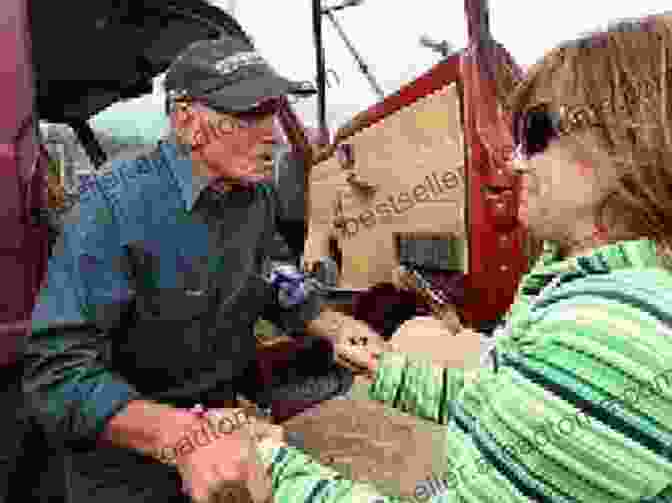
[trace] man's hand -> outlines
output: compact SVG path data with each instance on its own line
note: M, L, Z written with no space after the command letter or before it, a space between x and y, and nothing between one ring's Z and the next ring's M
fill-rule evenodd
M238 501L247 490L255 503L266 502L272 495L271 482L257 452L257 442L270 441L275 445L283 445L283 431L281 427L272 425L242 409L210 409L202 415L202 421L208 425L210 432L221 432L209 442L199 444L198 448L178 456L175 464L182 478L185 492L197 503L221 503L225 501Z
M372 347L368 347L364 344L340 343L335 346L335 350L341 361L345 361L348 365L355 373L369 377L375 376L378 366L378 360L383 352L381 348Z
M153 457L159 461L176 466L182 478L185 491L198 503L217 503L218 494L226 492L231 486L244 487L248 480L258 476L253 470L257 462L253 436L245 427L249 422L239 409L221 409L216 423L190 411L148 401L138 400L129 403L125 409L111 419L101 440L122 447L128 448Z
M198 447L189 453L180 455L176 459L175 464L183 482L183 489L192 499L196 503L217 503L219 498L228 492L245 485L255 464L255 457L253 438L245 429L242 428L229 434L222 435L210 443Z
M230 419L234 421L238 418L244 417L244 421L238 423L240 427L246 429L258 443L269 439L278 444L283 444L285 440L283 426L272 424L267 417L261 415L254 407L253 403L242 399L239 401L250 404L244 408L226 409L210 409L203 415L211 424L214 427L223 420Z

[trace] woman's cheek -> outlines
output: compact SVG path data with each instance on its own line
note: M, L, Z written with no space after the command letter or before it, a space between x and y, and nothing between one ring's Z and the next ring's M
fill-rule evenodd
M523 185L521 187L519 198L518 217L519 222L525 226L526 226L528 222L529 210L529 205L528 194L527 190Z

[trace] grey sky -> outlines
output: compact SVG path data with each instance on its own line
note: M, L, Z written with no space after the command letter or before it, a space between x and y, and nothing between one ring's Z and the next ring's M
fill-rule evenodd
M337 13L346 32L387 94L393 92L403 84L430 68L439 59L434 52L419 45L420 35L426 34L438 40L446 39L459 49L466 44L466 25L462 0L365 0L364 4ZM661 12L669 8L669 0L640 0L635 3L619 3L607 0L564 0L560 2L541 2L530 0L490 0L492 33L512 54L518 63L527 66L560 41L602 26L610 20ZM234 15L254 38L258 49L280 73L298 80L315 80L315 62L312 42L311 5L310 0L237 0ZM331 24L324 18L324 32L327 66L338 74L341 80L340 86L327 89L328 119L332 128L336 128L351 116L376 102L377 98ZM138 129L140 124L128 119L129 111L142 109L155 116L140 120L149 132L160 124L161 96L158 85L156 95L134 101L133 107L123 104L114 106L96 122L108 129ZM316 101L311 98L296 107L306 125L316 125ZM231 0L211 0L213 4L226 8Z

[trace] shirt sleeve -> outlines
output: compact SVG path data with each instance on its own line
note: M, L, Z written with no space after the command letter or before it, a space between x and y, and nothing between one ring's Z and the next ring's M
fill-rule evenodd
M468 372L460 368L445 368L427 361L413 360L399 353L384 353L381 357L381 362L373 383L369 390L369 397L412 415L440 424L448 424L452 416L452 405L464 387L466 378L478 371Z
M42 288L32 316L32 335L27 352L24 385L47 431L61 437L67 442L92 442L103 431L108 420L139 395L129 383L105 366L106 355L110 348L109 331L118 326L129 308L132 295L123 265L118 226L109 204L95 179L88 188L83 189L79 203L67 214L63 230L49 262L46 284Z

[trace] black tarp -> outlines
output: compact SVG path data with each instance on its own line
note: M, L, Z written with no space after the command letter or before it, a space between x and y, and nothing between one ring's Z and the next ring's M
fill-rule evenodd
M30 13L33 37L33 58L37 81L37 103L40 119L55 122L71 123L89 118L120 99L128 99L152 92L152 80L167 69L173 58L187 45L197 40L219 37L223 33L243 38L251 43L250 38L233 18L224 11L201 0L87 0L60 0L54 1L30 0Z

